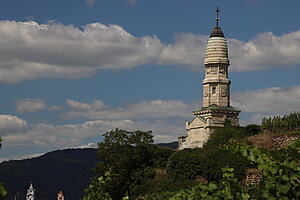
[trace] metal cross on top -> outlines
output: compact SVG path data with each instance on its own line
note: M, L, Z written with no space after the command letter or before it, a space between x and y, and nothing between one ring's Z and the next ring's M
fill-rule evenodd
M216 10L217 16L216 21L217 23L217 27L218 25L219 18L218 15L219 17L219 13L220 11L219 6L218 5Z

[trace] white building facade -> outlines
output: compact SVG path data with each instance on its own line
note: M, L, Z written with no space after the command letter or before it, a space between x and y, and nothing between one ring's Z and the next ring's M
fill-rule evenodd
M202 148L204 144L208 139L211 133L218 127L223 127L226 121L234 125L238 125L239 121L239 114L241 111L231 106L230 105L230 86L231 82L228 78L228 70L229 64L227 44L223 33L219 24L219 17L218 19L219 8L217 11L216 25L213 30L208 41L204 62L205 70L205 78L203 81L203 106L193 111L194 117L190 122L186 121L187 136L179 136L179 149L190 148Z
M26 200L35 200L35 188L34 190L33 186L31 182L29 189L27 191L26 196Z

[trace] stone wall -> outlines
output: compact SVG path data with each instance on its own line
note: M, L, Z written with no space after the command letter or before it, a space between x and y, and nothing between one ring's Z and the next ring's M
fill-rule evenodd
M273 136L273 138L274 146L276 150L287 147L289 144L298 139L300 139L300 135L282 135L276 136L277 135Z
M265 134L272 137L269 138L272 138L272 144L269 146L271 147L270 149L278 150L286 147L291 143L298 139L300 139L300 135L273 135ZM246 170L246 175L244 181L244 185L246 186L255 185L259 185L260 181L262 180L262 176L261 172L257 169L253 168ZM259 140L260 139L262 138L259 138L261 135L258 135L253 138L258 137Z

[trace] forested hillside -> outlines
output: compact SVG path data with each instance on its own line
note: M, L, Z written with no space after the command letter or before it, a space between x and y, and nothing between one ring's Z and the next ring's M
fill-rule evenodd
M50 199L52 200L57 198L57 194L61 189L66 196L66 200L78 200L82 197L84 188L88 186L90 179L93 175L91 169L99 159L96 153L96 149L69 149L65 150L60 150L51 152L39 157L25 160L4 162L0 164L0 182L4 183L5 186L8 191L8 196L4 199L14 199L15 195L19 199L25 199L25 195L31 181L36 189L36 192L38 200L45 199Z

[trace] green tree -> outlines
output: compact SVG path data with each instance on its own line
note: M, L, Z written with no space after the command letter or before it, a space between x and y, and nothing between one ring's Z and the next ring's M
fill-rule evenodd
M183 149L172 154L169 159L167 169L167 173L169 177L175 180L186 180L195 179L197 175L202 175L202 171L203 157L202 149Z
M228 142L233 139L238 140L243 140L246 136L244 127L229 126L218 129L213 133L205 144L202 150L202 159L201 157L202 162L201 167L202 174L207 180L214 181L219 181L222 177L222 168L228 166L235 169L234 172L239 180L243 178L244 172L246 168L250 166L250 164L248 160L242 156L239 152L235 153L222 149L222 145L230 143Z
M0 200L3 200L7 193L7 191L1 182L0 185ZM0 150L2 146L2 138L0 138Z
M117 200L123 198L126 193L132 198L137 195L135 191L140 191L136 188L143 184L146 180L144 179L151 177L151 170L144 170L148 167L153 165L153 152L154 148L153 141L153 137L150 131L146 132L140 131L135 131L131 132L124 130L115 129L115 130L108 132L104 135L104 141L98 144L98 153L100 157L100 162L96 165L95 170L98 176L98 177L103 176L106 171L110 170L113 175L107 185L107 191L113 199ZM139 177L147 177L142 179Z
M88 187L88 188L85 189L84 194L83 200L112 200L109 194L107 193L105 187L106 189L107 182L111 180L110 177L110 171L107 171L104 176L101 176L93 179Z

